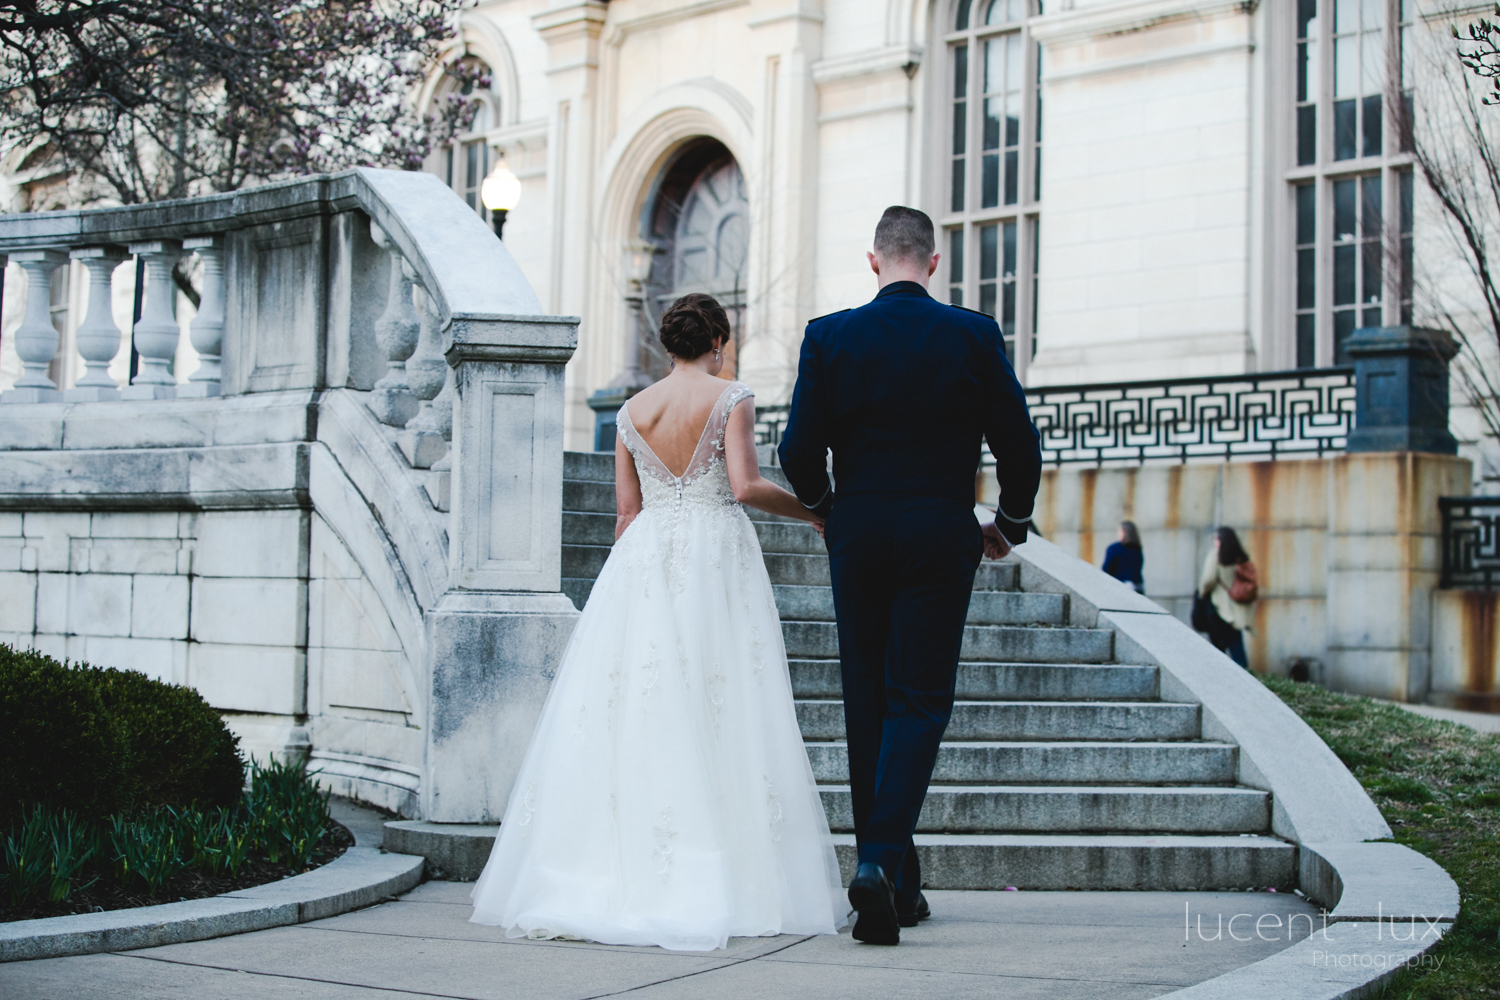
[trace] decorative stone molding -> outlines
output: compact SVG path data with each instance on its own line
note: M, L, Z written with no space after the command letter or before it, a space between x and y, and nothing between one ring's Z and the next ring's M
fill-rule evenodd
M612 25L606 43L613 47L619 46L630 33L650 29L732 8L750 5L751 0L698 0L673 8L618 21ZM534 21L546 15L538 15Z
M842 56L826 58L813 63L811 71L814 82L821 86L830 82L882 73L899 72L909 75L922 61L923 49L915 45L893 45Z
M1145 30L1179 20L1212 18L1225 14L1252 14L1258 5L1258 0L1114 0L1110 2L1045 15L1032 19L1029 23L1032 38L1046 45L1077 43L1108 36Z

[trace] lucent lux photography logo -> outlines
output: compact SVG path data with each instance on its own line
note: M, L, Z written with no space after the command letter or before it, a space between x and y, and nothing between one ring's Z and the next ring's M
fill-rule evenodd
M1311 938L1337 946L1339 923L1330 924L1328 912L1287 914L1241 912L1228 917L1223 913L1192 913L1190 902L1184 902L1184 941L1191 941L1194 935L1203 942L1231 941L1272 943L1284 941L1288 944ZM1364 968L1385 969L1403 966L1441 968L1443 957L1406 951L1387 954L1362 948L1348 952L1314 947L1310 957L1313 965L1326 968ZM1442 917L1411 916L1401 918L1384 915L1383 904L1377 904L1376 941L1419 946L1442 938Z

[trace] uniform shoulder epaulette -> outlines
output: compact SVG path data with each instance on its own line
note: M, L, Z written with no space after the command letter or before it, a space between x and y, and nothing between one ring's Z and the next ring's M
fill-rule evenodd
M845 309L837 310L833 312L810 319L806 322L810 325L823 319L826 318L850 311L850 307Z
M948 304L953 308L958 309L975 314L993 322L996 321L994 316L977 310L953 303Z

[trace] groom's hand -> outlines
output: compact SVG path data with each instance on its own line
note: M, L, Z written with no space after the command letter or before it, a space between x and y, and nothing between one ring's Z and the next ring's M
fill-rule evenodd
M981 527L985 557L991 559L1002 559L1011 551L1011 545L1003 536L993 521Z

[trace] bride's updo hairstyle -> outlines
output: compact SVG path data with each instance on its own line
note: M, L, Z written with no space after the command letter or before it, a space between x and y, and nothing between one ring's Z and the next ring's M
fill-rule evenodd
M690 293L676 300L661 318L660 342L671 355L684 360L694 359L714 349L716 340L728 341L730 334L728 318L722 306L710 295L699 293Z

